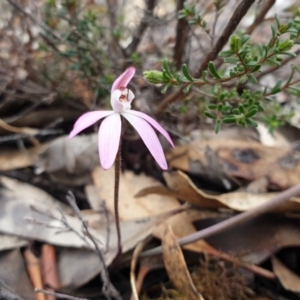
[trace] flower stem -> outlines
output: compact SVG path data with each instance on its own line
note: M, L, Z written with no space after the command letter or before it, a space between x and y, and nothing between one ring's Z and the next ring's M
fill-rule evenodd
M119 186L121 170L121 140L120 143L115 162L115 176L114 195L114 208L115 218L117 237L117 257L121 254L122 250L121 237L120 222L119 213L119 209L118 205L119 201Z

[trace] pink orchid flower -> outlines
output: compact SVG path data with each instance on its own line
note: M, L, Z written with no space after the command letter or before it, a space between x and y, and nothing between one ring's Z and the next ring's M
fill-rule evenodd
M121 116L123 116L136 130L139 134L152 155L161 168L165 170L168 168L163 150L159 140L154 130L150 125L150 124L164 136L173 147L175 147L168 133L153 119L147 115L139 111L131 110L131 103L135 96L131 90L127 89L127 86L135 73L135 67L130 67L114 81L111 90L111 103L113 110L107 111L94 111L83 114L75 123L72 131L69 136L71 138L75 136L83 130L92 125L100 119L105 118L100 125L98 136L99 150L99 155L101 164L104 169L109 169L113 164L115 160L120 142L121 130Z

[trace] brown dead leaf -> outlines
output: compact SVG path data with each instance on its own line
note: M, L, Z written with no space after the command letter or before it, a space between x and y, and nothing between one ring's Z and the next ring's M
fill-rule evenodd
M53 140L51 143L40 145L25 151L4 151L0 152L0 171L5 171L28 167L34 165L36 173L41 174L39 173L45 172L49 173L53 180L70 185L81 185L90 182L90 173L94 167L94 166L99 164L98 148L97 141L97 134L79 136L69 139L68 136L63 136Z
M132 172L127 171L127 172L121 174L119 197L119 212L121 220L130 220L134 218L140 218L154 216L166 212L178 209L182 205L172 196L150 195L140 198L136 198L135 196L141 189L153 186L157 186L159 183L154 179L143 174L136 175ZM95 210L101 209L99 199L104 199L109 210L112 214L114 211L113 190L114 192L114 169L106 170L106 171L99 167L96 167L92 175L93 179L98 190L98 199L93 197L95 203L90 203L91 207ZM161 239L167 223L172 226L173 231L177 238L179 238L195 232L195 228L192 224L186 212L183 212L170 218L165 222L157 226L153 227L153 235ZM184 246L193 251L204 251L208 249L213 252L217 250L210 247L205 241L201 240L191 244Z
M67 136L63 136L53 140L47 149L41 153L35 163L37 173L48 172L54 180L62 183L74 185L80 185L88 183L90 180L90 173L94 167L94 166L99 164L98 146L97 142L98 138L97 134L85 135L75 137L71 139Z
M228 208L239 211L245 211L253 208L273 198L278 193L251 193L242 191L238 191L217 195L210 195L204 192L196 186L186 174L180 171L169 173L165 172L164 177L170 190L172 195L176 194L177 198L184 200L195 205L202 206L208 208ZM273 211L288 212L300 212L300 202L298 198L291 198L291 200ZM161 190L157 190L158 194Z
M281 249L288 247L296 247L300 246L300 222L299 218L286 217L282 215L272 214L259 217L221 233L212 236L207 238L206 241L211 245L220 251L227 253L234 257L238 257L242 261L253 264L260 264ZM225 219L214 218L204 221L196 222L197 228L203 228L217 223Z
M242 178L250 181L267 176L271 187L277 187L281 189L286 189L299 183L300 169L300 155L299 151L293 151L288 148L267 147L258 143L233 140L212 140L210 141L203 141L177 147L171 150L167 155L168 162L171 167L184 171L205 176L216 174L222 172L226 174L230 177ZM213 155L207 153L212 153L215 158L215 165L219 166L221 170L214 168L213 171L209 157Z
M173 232L172 231L171 227L166 227L166 229L162 241L162 249L164 264L169 277L172 282L176 288L190 300L205 300L202 296L197 290L193 282L190 274L187 268L183 254L181 249Z
M49 146L46 144L24 151L22 150L13 151L3 150L0 153L0 171L7 171L22 168L28 167L33 165L39 153L45 151L45 149Z
M276 275L280 281L282 285L286 290L291 291L296 293L300 293L300 277L289 269L278 259L274 256L272 259L273 270Z
M26 114L10 118L9 124L16 127L23 127L42 128L57 120L62 119L66 122L72 122L80 116L80 112L68 109L59 108L55 108L47 107L49 108L35 110ZM0 127L0 134L8 132Z
M21 133L25 134L32 135L38 134L39 130L39 129L24 127L18 127L12 126L6 123L1 119L0 120L0 126L1 128L6 130L10 132L17 133Z

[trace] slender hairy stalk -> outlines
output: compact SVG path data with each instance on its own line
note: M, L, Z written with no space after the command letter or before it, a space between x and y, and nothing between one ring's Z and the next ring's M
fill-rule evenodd
M118 248L117 256L115 257L117 257L121 254L122 250L121 237L120 225L119 210L118 206L119 200L119 187L121 168L121 140L120 143L115 162L115 176L114 195L114 205L115 219L117 236L118 244L117 250Z

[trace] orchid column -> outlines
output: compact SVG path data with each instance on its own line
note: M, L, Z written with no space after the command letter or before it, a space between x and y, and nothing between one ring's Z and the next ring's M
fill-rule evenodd
M99 128L98 139L98 145L100 162L104 170L111 168L116 159L115 186L115 196L114 194L116 224L118 239L118 251L121 252L121 239L118 208L119 192L119 183L121 160L120 140L121 136L121 116L123 116L136 130L160 167L164 170L168 168L164 153L161 145L153 127L165 137L174 148L174 145L169 135L154 119L139 111L131 110L131 103L135 96L131 90L126 87L135 74L135 67L130 67L116 79L111 88L111 103L113 110L107 111L96 111L85 113L75 122L74 127L69 136L71 138L75 136L80 132L100 120L104 118Z

